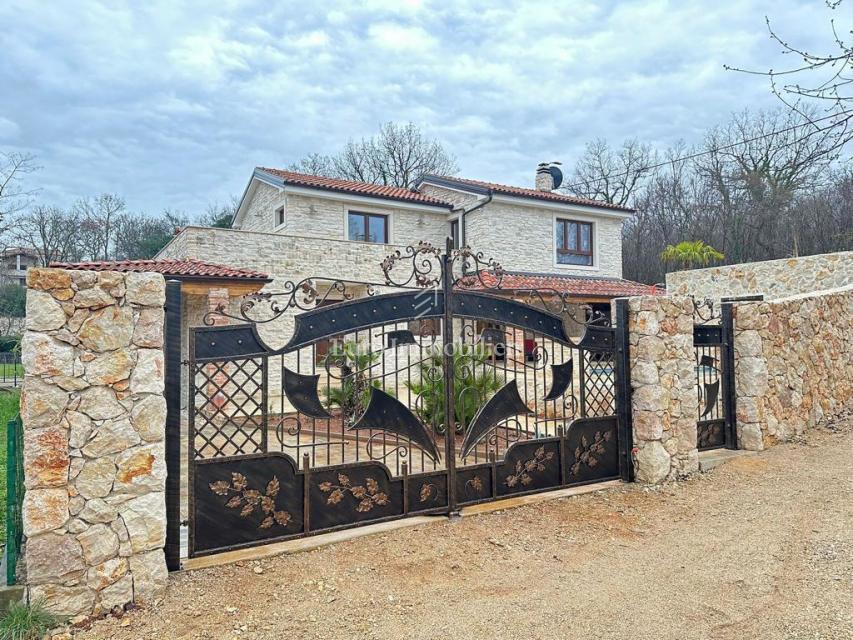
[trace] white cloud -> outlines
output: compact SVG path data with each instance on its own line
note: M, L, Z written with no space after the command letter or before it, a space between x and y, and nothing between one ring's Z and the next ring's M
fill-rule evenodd
M467 176L528 185L537 161L559 159L570 165L588 139L599 136L617 140L635 136L661 146L682 138L690 142L735 109L775 105L764 79L723 71L723 62L758 69L780 64L780 57L765 33L764 14L769 12L783 36L812 50L831 45L826 8L814 0L721 0L713 5L701 0L618 0L549 5L523 1L369 0L363 3L331 0L315 10L293 0L281 3L233 0L213 6L200 0L182 3L159 0L133 5L77 0L63 12L46 12L36 0L0 2L0 22L16 25L5 33L0 68L0 146L36 152L43 167L44 198L60 204L101 189L121 192L134 209L156 210L166 206L195 212L242 189L253 164L284 165L311 151L332 152L349 138L371 135L382 121L415 121L447 144ZM840 24L853 13L845 2L836 13Z

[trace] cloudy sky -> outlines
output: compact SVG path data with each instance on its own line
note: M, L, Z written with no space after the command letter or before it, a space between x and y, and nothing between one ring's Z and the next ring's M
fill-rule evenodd
M735 110L775 105L765 79L724 71L723 63L762 68L785 64L763 26L766 13L784 36L810 49L829 45L828 11L822 0L652 0L597 2L375 0L313 3L226 0L221 2L135 1L45 3L3 0L0 11L0 149L32 152L39 157L42 201L62 205L82 196L107 191L123 194L132 210L153 211L168 207L196 214L208 203L242 191L254 165L284 166L311 151L332 152L351 137L370 136L382 121L413 121L442 141L457 158L463 176L522 185L530 185L537 162L558 159L570 165L588 139L602 136L614 141L635 136L661 147L680 139L690 142ZM849 30L853 7L843 6L833 14Z

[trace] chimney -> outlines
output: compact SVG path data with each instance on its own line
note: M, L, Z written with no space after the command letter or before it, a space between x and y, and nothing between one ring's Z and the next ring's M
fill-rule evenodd
M562 173L558 166L561 162L543 162L538 165L535 178L535 188L537 191L550 192L559 187L562 181Z

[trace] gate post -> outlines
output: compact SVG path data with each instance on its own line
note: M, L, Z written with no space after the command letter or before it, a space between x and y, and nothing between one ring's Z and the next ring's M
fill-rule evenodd
M164 345L165 363L166 432L165 439L167 478L166 476L166 514L167 520L165 545L164 549L167 567L170 572L180 570L181 458L181 358L182 306L181 285L179 281L169 280L166 284L165 325Z
M617 298L615 302L615 357L616 407L618 422L618 438L619 468L621 479L626 482L634 482L634 467L632 455L633 447L633 427L632 422L630 368L629 351L630 346L628 325L629 319L629 300L625 298Z
M725 419L725 448L738 449L737 432L736 403L735 374L734 347L734 324L733 303L724 301L721 306L722 345L721 345L723 400L723 408Z
M443 298L442 355L444 383L445 425L445 463L447 468L448 496L448 510L451 515L458 511L457 504L455 473L455 404L453 326L451 298L453 294L453 282L451 253L453 249L452 239L448 236L444 253L442 257L442 280Z

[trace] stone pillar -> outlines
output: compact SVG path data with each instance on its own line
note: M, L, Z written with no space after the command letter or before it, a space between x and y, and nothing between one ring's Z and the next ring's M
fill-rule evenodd
M50 610L73 618L99 615L132 602L150 603L163 594L167 578L163 548L165 540L165 420L163 335L165 283L160 274L75 271L36 268L28 272L26 328L22 342L22 358L26 372L21 401L24 436L25 495L23 509L25 580L30 600L43 599Z
M739 303L735 306L734 339L735 365L735 383L737 412L736 421L739 447L746 450L761 451L764 447L763 431L769 430L769 435L775 435L777 424L773 416L769 414L765 417L765 400L769 390L769 380L767 362L764 353L762 333L766 334L770 324L769 305L763 302ZM777 326L774 331L778 337L783 338Z
M693 309L690 299L686 297L643 296L629 298L630 367L635 455L635 475L638 482L655 483L680 477L698 471L697 427L698 411L693 343Z

